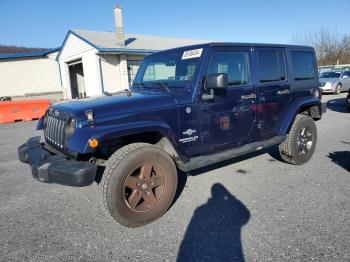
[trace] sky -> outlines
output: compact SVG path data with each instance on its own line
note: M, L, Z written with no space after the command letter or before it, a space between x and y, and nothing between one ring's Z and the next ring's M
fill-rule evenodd
M215 41L278 43L291 43L292 35L301 32L318 30L322 27L335 28L342 34L350 34L350 0L339 0L335 1L325 0L314 1L310 0L269 0L218 0L214 1L184 0L144 0L84 0L0 0L0 45L15 45L19 46L52 48L61 46L65 36L69 29L82 29L100 31L114 31L114 23L113 8L117 2L123 7L124 31L128 33L210 40Z

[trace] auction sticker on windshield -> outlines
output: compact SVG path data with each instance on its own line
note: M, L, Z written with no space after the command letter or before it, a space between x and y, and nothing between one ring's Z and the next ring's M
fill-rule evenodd
M196 58L201 56L203 49L204 48L200 48L200 49L189 50L184 52L182 58L182 60Z

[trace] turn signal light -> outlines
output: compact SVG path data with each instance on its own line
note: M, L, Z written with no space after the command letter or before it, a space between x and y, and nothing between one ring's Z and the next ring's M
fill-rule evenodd
M98 140L94 138L92 139L90 139L89 142L89 146L92 148L96 148L99 144Z

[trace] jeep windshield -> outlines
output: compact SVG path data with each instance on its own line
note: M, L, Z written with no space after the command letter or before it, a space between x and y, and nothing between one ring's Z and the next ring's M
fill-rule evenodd
M141 87L156 86L161 86L159 85L170 87L188 87L196 74L203 48L193 49L189 50L183 49L176 49L158 53L145 57L137 73L133 83L133 87L137 86Z

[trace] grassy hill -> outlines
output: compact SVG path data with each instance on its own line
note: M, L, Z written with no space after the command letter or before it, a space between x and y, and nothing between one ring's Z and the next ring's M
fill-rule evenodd
M0 45L0 54L11 54L25 52L35 52L46 51L49 49L45 48L32 48L24 47L14 46Z

